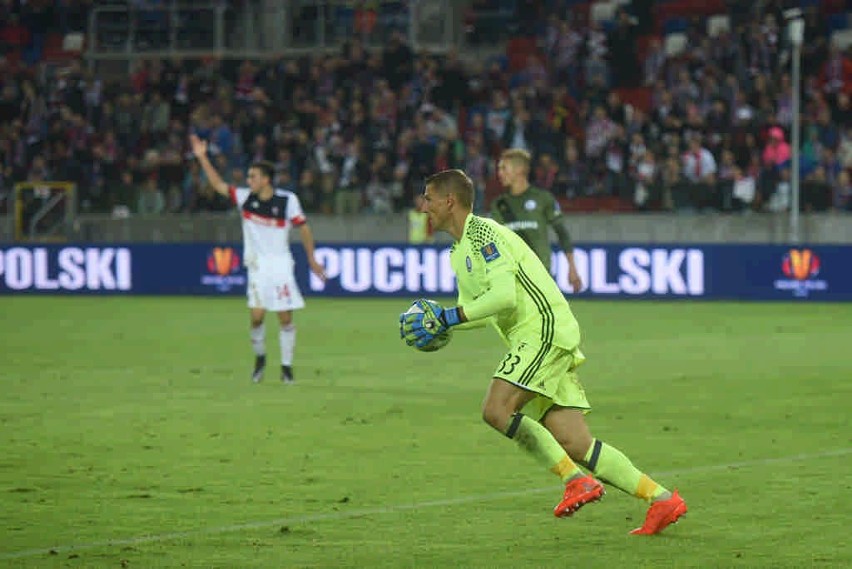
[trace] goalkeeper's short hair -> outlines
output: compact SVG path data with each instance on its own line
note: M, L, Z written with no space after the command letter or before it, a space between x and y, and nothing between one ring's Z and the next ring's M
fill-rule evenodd
M454 195L458 200L461 205L467 208L472 208L475 193L473 182L462 170L456 169L448 169L429 176L425 182L426 186L431 186L434 192L444 195Z

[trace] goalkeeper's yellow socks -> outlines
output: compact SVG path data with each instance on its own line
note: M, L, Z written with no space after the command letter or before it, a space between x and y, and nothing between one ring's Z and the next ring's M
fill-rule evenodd
M593 472L595 476L627 493L648 501L652 500L667 493L667 489L657 483L635 467L628 457L616 448L595 439L584 457L585 466Z
M548 430L539 423L520 413L516 413L512 416L505 432L506 437L514 440L523 451L529 454L538 462L560 477L563 482L582 476L583 472L579 468L570 458L563 448Z

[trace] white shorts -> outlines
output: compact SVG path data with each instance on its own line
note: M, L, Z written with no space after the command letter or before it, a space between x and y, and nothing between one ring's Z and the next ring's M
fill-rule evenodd
M260 308L270 311L278 312L296 310L304 308L305 304L304 300L294 275L292 261L274 265L274 264L248 270L247 288L248 308Z

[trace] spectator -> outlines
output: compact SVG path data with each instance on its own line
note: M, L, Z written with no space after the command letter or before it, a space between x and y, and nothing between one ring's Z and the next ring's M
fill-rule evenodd
M756 184L751 210L762 210L776 192L787 142L775 143L774 129L787 130L792 121L792 85L783 68L785 49L778 3L735 2L734 9L740 19L731 32L709 41L703 19L689 16L690 51L678 57L667 57L659 40L652 40L644 61L645 85L651 89L651 109L625 105L611 86L638 84L642 62L635 61L635 27L625 9L619 9L616 26L583 25L574 3L539 3L523 17L541 16L524 25L543 37L540 51L523 55L519 74L504 56L468 65L452 51L445 56L414 52L397 30L384 49L369 49L353 36L339 53L232 63L215 57L199 61L140 59L123 85L92 74L77 59L48 69L15 67L15 58L0 59L0 155L3 187L25 179L32 166L80 180L80 209L110 210L119 172L156 176L160 191L172 196L166 209L178 208L172 187L181 187L180 209L218 208L198 190L185 190L184 141L189 128L209 139L224 173L259 157L276 159L294 187L315 197L304 206L331 213L351 142L362 138L362 200L382 199L398 212L407 210L425 175L451 164L486 172L477 186L480 200L493 173L487 166L505 145L530 147L538 165L553 162L540 174L562 198L595 194L604 183L627 205L637 209L687 207L696 189L685 193L684 177L694 178L688 140L699 135L703 141L701 169L706 169L704 150L720 165L718 181L701 176L710 193L699 192L697 207L727 210L733 206L733 165ZM820 7L806 10L801 174L807 179L820 163L834 198L841 194L842 172L850 167L848 55L829 45ZM390 193L371 182L374 156L386 154ZM139 32L149 43L163 31L137 9ZM27 22L51 14L28 4L9 9ZM397 25L383 14L376 14L374 38ZM6 17L0 25L0 38L15 39L15 17ZM363 33L365 28L357 13L371 10L368 2L352 12ZM496 35L505 36L513 27L504 22ZM627 9L640 11L646 3L635 3ZM26 57L38 57L36 45Z
M842 136L838 151L838 158L841 164L844 169L852 169L852 121L846 123L846 127Z
M114 218L124 218L129 216L134 205L138 204L137 187L134 181L132 172L125 170L121 172L119 181L112 189L109 196L110 208L110 212Z
M366 158L363 149L362 139L357 139L348 145L340 166L340 175L335 193L335 203L334 210L336 215L358 214L363 206L365 186L369 178L369 166L366 162Z
M139 192L136 211L141 216L160 215L165 212L166 204L164 197L158 187L156 177L152 176L148 176L143 183L142 187Z
M775 184L775 189L769 196L764 205L764 210L774 213L778 213L790 210L790 201L792 193L790 181L790 168L781 168L778 173L778 180Z
M852 94L852 61L844 54L836 43L832 43L829 47L828 58L821 70L819 77L823 92L832 97L836 97L841 93Z
M391 174L387 156L384 152L378 152L374 157L372 164L370 165L368 178L365 193L368 210L372 213L383 215L393 213L393 191L391 181Z
M852 210L852 176L850 176L850 171L847 169L841 172L838 177L837 184L833 193L833 209L841 211L848 211Z
M605 189L606 194L625 198L632 193L632 188L629 188L628 179L628 148L623 127L616 124L613 135L610 139L604 152L606 170Z
M689 147L683 158L683 172L684 176L691 186L691 199L692 205L700 210L716 205L716 194L715 189L717 166L715 158L702 144L700 136L693 136L689 141Z
M657 83L661 78L666 62L666 58L661 41L657 38L653 38L650 42L644 63L644 82L646 86L651 86Z
M607 115L605 110L601 105L594 109L593 114L586 127L585 150L585 155L593 162L602 160L604 151L615 134L616 130L616 126Z
M802 182L801 189L801 209L805 211L814 211L821 212L826 211L832 206L833 194L831 186L829 182L825 168L821 165L816 167L812 173Z
M738 166L734 165L731 193L731 209L735 211L749 211L757 198L756 181L749 171L744 171ZM781 174L777 188L772 196L768 207L769 211L782 211L789 206L789 171L785 168Z
M565 146L563 159L560 163L552 191L557 198L563 198L572 199L578 196L585 195L587 191L587 178L588 174L586 164L580 160L580 153L576 141L571 138Z
M691 198L690 192L685 180L682 175L680 162L676 156L669 156L666 161L661 173L660 180L660 196L662 209L672 211L694 211L693 202Z
M640 69L636 55L637 51L636 24L624 8L618 8L616 15L616 23L608 38L609 53L611 62L615 87L632 87L638 85L640 81Z
M636 161L633 178L634 182L632 201L634 205L640 210L648 210L653 202L655 197L653 192L654 188L654 182L657 174L656 161L653 152L649 149L645 149L641 157Z
M763 166L773 171L789 163L791 156L791 149L789 144L785 141L783 131L777 126L769 129L767 146L766 144L762 156Z
M734 154L732 150L726 148L722 150L720 162L718 166L717 189L719 194L722 211L729 211L733 208L732 197L735 183L739 176L742 176L743 169L737 166Z
M545 152L541 154L538 160L533 173L533 185L551 192L553 191L558 171L558 166L551 155Z

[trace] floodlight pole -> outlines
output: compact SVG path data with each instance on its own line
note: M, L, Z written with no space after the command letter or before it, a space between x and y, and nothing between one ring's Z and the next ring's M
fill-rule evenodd
M800 114L801 74L801 50L804 33L804 19L796 18L789 21L789 33L792 46L792 122L791 127L792 131L791 142L792 146L791 161L791 178L790 237L793 244L800 243Z

